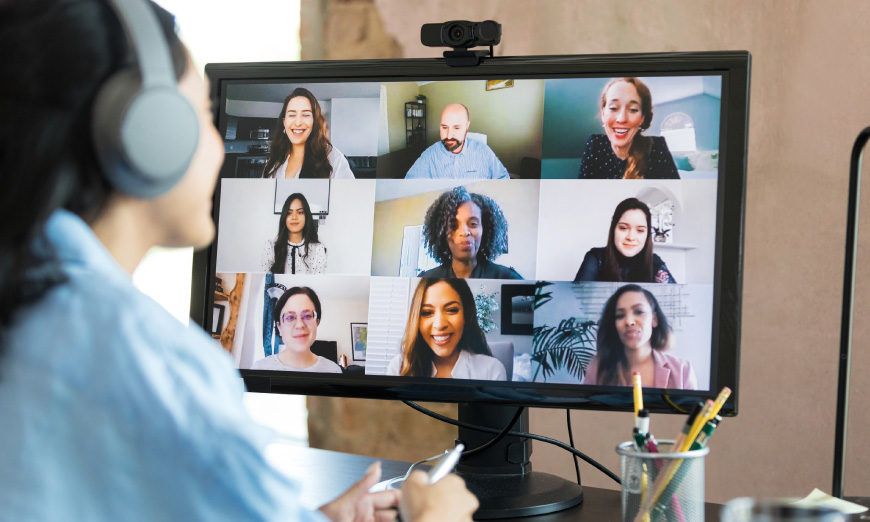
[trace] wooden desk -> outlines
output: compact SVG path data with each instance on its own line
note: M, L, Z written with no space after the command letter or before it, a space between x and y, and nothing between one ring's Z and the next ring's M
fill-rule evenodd
M302 486L302 503L313 509L331 500L349 487L361 477L369 465L377 459L343 453L292 446L270 448L282 469L292 476L298 479ZM583 522L587 521L602 522L621 522L620 491L584 486L584 502L573 508L552 514L506 520L536 522ZM383 479L403 475L407 470L409 463L382 459ZM705 512L706 522L719 522L720 505L707 503Z

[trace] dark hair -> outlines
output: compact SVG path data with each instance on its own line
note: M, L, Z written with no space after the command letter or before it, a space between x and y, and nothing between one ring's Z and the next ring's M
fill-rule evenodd
M307 89L298 86L285 98L281 112L278 116L270 144L269 153L262 177L283 177L283 173L276 173L277 169L284 163L291 151L292 145L285 131L284 118L290 100L297 97L304 97L308 99L312 108L314 122L309 136L305 143L305 154L299 178L330 178L333 169L328 159L328 155L332 150L332 146L326 134L326 121L316 97Z
M414 294L410 308L408 320L402 342L403 357L400 375L427 377L431 377L431 369L434 359L434 354L420 333L420 313L426 291L435 284L443 282L451 286L459 295L462 306L464 323L463 334L457 345L457 349L464 350L477 354L493 356L487 343L485 335L478 323L476 307L474 296L465 280L452 278L448 279L425 278L420 280Z
M663 350L668 348L671 330L666 317L653 294L639 285L629 284L621 287L609 298L604 307L598 324L597 345L597 357L599 361L597 383L605 385L613 385L619 381L618 373L620 366L627 366L627 359L624 348L616 328L616 308L619 298L627 292L640 292L644 294L656 319L657 323L653 328L650 340L651 347L655 350Z
M289 234L286 224L286 220L289 212L290 206L294 200L299 200L302 204L305 217L305 223L302 230L304 245L303 259L307 259L309 251L309 245L313 243L319 243L317 230L317 226L315 222L307 200L302 193L294 193L287 197L283 205L280 219L278 225L278 231L274 246L274 261L270 271L276 274L283 274L286 270L286 262L288 246Z
M99 166L91 136L92 104L100 87L115 72L135 65L135 55L126 38L118 18L104 0L29 0L22 2L0 2L0 46L4 51L4 59L0 61L0 143L0 179L4 190L0 191L0 335L9 327L17 310L41 298L47 291L65 280L44 231L45 223L57 208L66 208L91 223L100 215L113 191ZM187 66L188 55L174 31L174 18L167 12L150 1L171 50L176 76L181 78Z
M626 168L623 179L642 179L646 166L646 159L652 144L652 139L639 133L634 136L628 155ZM640 131L647 130L650 126L653 118L652 97L649 89L640 79L633 77L623 77L610 80L603 89L601 97L601 108L604 108L607 102L606 95L611 86L619 82L627 82L634 86L641 100L641 112L644 119L640 126Z
M508 224L499 206L492 198L476 193L469 193L465 188L460 186L441 194L429 207L424 218L423 231L424 243L430 254L440 263L447 263L452 257L447 238L450 233L457 229L456 216L458 208L464 203L473 202L481 209L482 219L482 235L478 258L490 260L508 251Z
M654 282L653 265L653 245L651 229L651 212L645 203L636 198L628 198L618 204L612 217L601 268L603 274L598 280L621 282ZM646 215L647 236L642 250L636 255L630 258L624 256L616 247L614 240L615 231L619 221L626 212L632 210L640 210ZM624 279L622 269L627 269Z
M280 322L281 319L280 314L290 297L300 294L307 295L314 305L315 309L317 323L319 324L322 318L321 303L316 293L310 287L302 286L297 286L286 290L277 301L273 309L273 320L276 328Z

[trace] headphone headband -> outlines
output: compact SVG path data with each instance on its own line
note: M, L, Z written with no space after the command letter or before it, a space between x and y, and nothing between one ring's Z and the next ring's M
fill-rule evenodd
M127 195L144 199L157 197L169 191L185 174L197 146L199 134L199 121L196 112L188 100L178 89L169 47L151 3L146 0L108 0L108 5L114 9L136 58L137 67L121 70L110 77L100 89L95 101L92 118L92 130L94 145L104 174L115 189Z
M150 6L141 0L108 0L118 16L126 36L136 54L140 72L142 76L142 87L145 89L156 86L174 87L176 82L170 50L160 28L158 20Z

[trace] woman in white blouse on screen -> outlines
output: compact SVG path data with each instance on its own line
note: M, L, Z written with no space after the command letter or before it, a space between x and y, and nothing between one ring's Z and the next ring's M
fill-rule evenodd
M274 134L271 141L268 158L263 173L263 178L319 178L354 179L348 160L342 153L332 145L327 135L326 122L317 99L309 90L300 87L295 89L284 101L281 113L278 115Z
M278 225L278 232L275 239L266 241L261 260L263 271L278 274L325 274L327 263L327 248L319 241L316 225L307 200L301 193L294 193L286 198Z
M395 356L388 366L386 375L469 379L482 380L509 380L504 365L493 356L478 322L474 297L465 279L424 279L420 280L413 298L405 333L402 342L402 353Z

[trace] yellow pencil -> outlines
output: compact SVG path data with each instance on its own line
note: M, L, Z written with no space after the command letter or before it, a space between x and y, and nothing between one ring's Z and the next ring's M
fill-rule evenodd
M636 418L640 410L643 409L642 388L641 377L638 372L634 372L633 375L634 397L634 412Z

